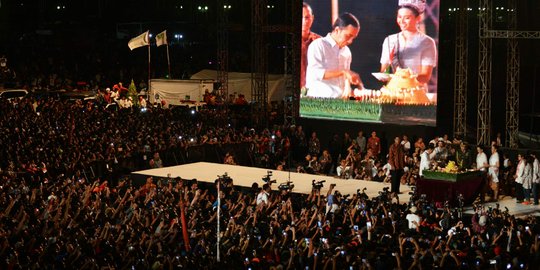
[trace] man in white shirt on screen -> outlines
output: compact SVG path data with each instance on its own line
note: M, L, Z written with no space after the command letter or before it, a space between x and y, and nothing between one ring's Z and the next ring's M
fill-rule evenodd
M350 70L350 66L352 59L352 54L348 47L358 35L360 28L360 24L355 16L349 13L344 13L338 17L333 25L333 30L324 37L314 40L310 45L308 49L307 56L308 60L306 74L306 87L308 90L306 95L310 97L319 97L330 98L347 97L352 94L345 90L346 88L350 89L350 84L359 86L359 88L363 88L362 83L358 74Z

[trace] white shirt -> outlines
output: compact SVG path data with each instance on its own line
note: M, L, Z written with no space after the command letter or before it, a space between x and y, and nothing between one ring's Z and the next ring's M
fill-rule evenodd
M499 182L498 175L499 167L497 164L499 161L499 156L497 152L496 152L490 156L489 161L489 166L490 166L488 171L489 175L494 183L498 183Z
M426 150L421 154L420 158L419 175L422 176L423 176L423 170L431 168L430 167L431 159L429 154L427 150Z
M540 164L538 159L536 158L535 157L533 164L533 177L532 182L538 184L540 184Z
M329 33L326 37L314 40L310 45L308 49L307 56L308 62L306 70L306 88L308 88L307 96L314 97L327 97L336 98L341 96L346 83L345 77L341 77L324 80L324 75L327 70L349 70L352 59L352 54L350 50L347 46L340 48Z
M516 176L515 182L522 184L524 189L531 189L532 187L532 173L533 169L531 165L522 160L519 163L516 170Z
M402 144L405 151L409 151L411 147L411 145L409 141L402 141L401 144Z
M504 168L508 168L509 166L509 162L511 161L507 158L505 158L503 162L503 164Z
M382 169L385 173L386 176L390 176L390 172L392 169L392 167L390 163L386 163L382 168Z
M435 67L437 62L437 51L434 39L420 32L413 35L411 39L405 42L402 32L386 37L383 43L380 61L381 64L389 64L393 66L394 70L397 69L397 64L402 68L409 68L416 74L420 74L422 66L430 66ZM390 55L393 50L393 56Z
M484 171L486 170L485 165L489 163L488 162L486 154L483 152L479 153L478 152L476 159L476 168L480 170L480 171Z
M261 192L257 195L257 199L256 201L257 205L258 205L263 202L266 204L268 204L268 193L264 191L262 192Z
M411 229L416 229L417 227L418 226L414 224L413 221L416 221L417 224L420 224L420 218L417 214L411 213L412 214L407 214L406 218L408 221L408 228Z

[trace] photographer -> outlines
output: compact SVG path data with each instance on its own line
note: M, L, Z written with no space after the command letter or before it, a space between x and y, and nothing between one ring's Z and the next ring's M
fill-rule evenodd
M270 184L266 183L267 184L264 184L261 190L257 196L256 201L257 206L264 203L265 206L267 206L269 202L269 197L271 189L271 188Z

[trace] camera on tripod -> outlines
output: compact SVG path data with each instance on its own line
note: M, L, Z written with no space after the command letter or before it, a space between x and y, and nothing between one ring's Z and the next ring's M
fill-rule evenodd
M220 176L220 175L217 176L219 181L220 181L225 184L232 183L232 178L230 176L229 177L227 172L224 173L224 174Z
M319 190L320 189L323 187L323 183L327 181L323 180L319 181L313 180L312 181L312 188L315 189Z
M272 180L270 179L272 175L272 171L267 171L267 175L262 178L263 181L269 184L274 183L278 182L276 180Z
M357 193L356 193L358 198L364 199L368 199L368 197L366 193L365 192L367 189L365 186L362 190L358 189L357 188Z
M292 181L288 181L284 183L281 183L278 187L279 190L285 191L289 191L293 189L294 187L294 183L293 185Z

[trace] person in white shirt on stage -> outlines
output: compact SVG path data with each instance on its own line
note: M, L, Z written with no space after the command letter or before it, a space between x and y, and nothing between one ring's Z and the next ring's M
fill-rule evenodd
M408 141L408 137L407 135L403 135L403 139L402 139L401 143L403 147L405 152L408 154L410 154L411 148L411 144L409 140Z
M482 187L480 191L480 195L479 196L482 203L484 202L485 194L487 190L488 185L486 180L486 176L485 172L486 172L489 165L487 157L483 150L483 149L479 144L477 147L476 166L476 170L483 172L482 175L483 180L482 183Z
M522 203L527 205L531 203L528 200L530 196L528 193L532 187L532 166L528 165L527 157L520 153L518 156L518 164L516 169L515 180L515 194L517 203ZM524 197L527 200L523 201Z
M476 169L482 171L486 171L486 167L487 169L489 166L488 160L486 155L484 152L482 147L481 146L477 146L476 168Z
M498 152L498 148L496 145L492 145L491 148L491 155L489 159L489 165L488 174L490 187L493 191L493 196L492 200L497 202L498 198L499 184L499 179L498 177L499 173L500 161Z
M434 147L432 145L428 145L425 151L421 154L420 159L419 173L420 177L423 177L423 170L427 170L430 169L432 160L430 157L432 152L434 151Z
M540 183L540 163L538 159L534 153L530 153L532 161L533 159L532 170L533 175L532 178L532 188L534 203L534 205L539 205L539 201Z

